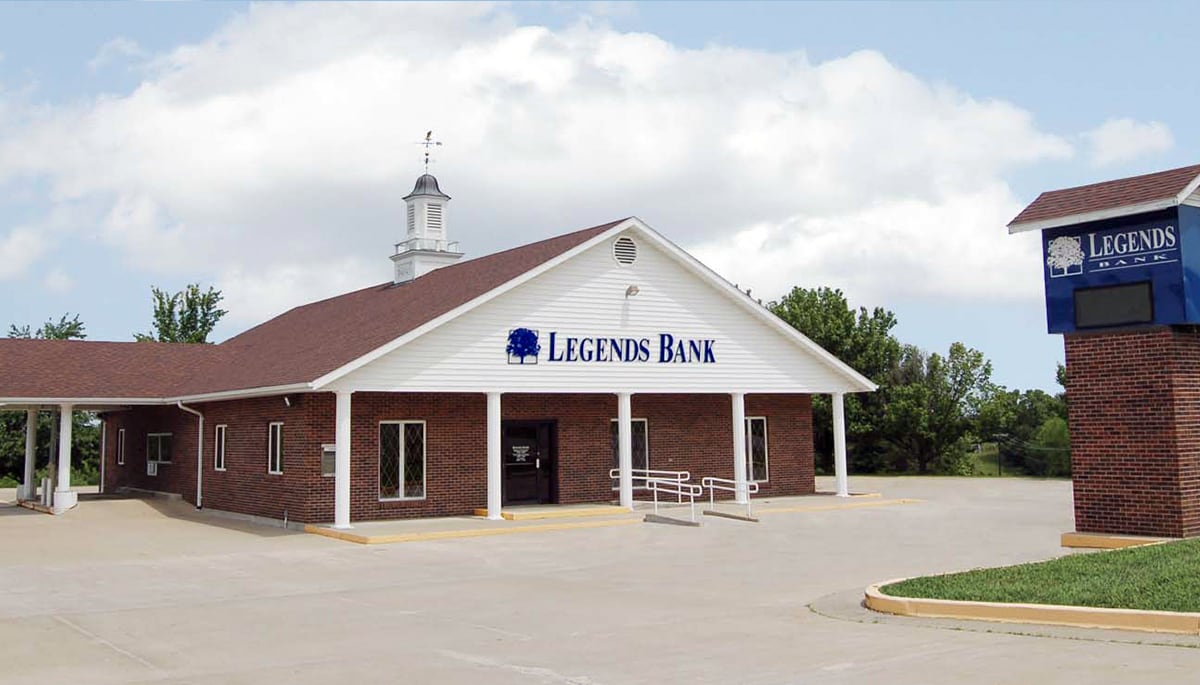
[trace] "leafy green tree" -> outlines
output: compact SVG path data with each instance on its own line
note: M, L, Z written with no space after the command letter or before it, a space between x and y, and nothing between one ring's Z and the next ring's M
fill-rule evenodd
M1049 476L1069 476L1071 472L1070 467L1070 442L1067 420L1058 416L1051 416L1037 430L1029 447L1026 459L1026 470L1030 475Z
M901 356L901 344L890 332L897 323L893 312L877 307L870 311L861 306L857 311L850 307L842 291L825 287L810 289L796 287L781 299L767 305L774 314L825 349L881 386L885 383ZM881 441L887 391L882 387L879 392L846 395L845 400L846 429L851 471L874 471L880 468L884 452ZM813 420L814 442L818 466L826 472L832 471L833 436L830 397L821 395L813 397Z
M219 308L219 304L223 298L222 293L211 287L206 291L201 291L198 284L189 284L180 292L172 294L152 286L154 333L144 334L134 333L135 340L142 342L148 341L194 343L207 343L209 335L227 311Z
M978 415L994 390L990 380L992 365L980 352L955 341L946 357L936 354L926 354L914 346L905 346L903 357L896 371L886 407L885 442L891 447L892 467L903 472L915 465L918 472L963 473L968 466L966 455L967 438Z
M85 327L77 315L70 319L65 313L56 324L53 320L49 320L41 327L32 333L29 323L19 327L14 324L10 324L8 338L21 338L58 339L62 340L69 339L86 339Z
M7 478L19 480L23 474L25 439L25 411L15 412L0 412L0 479ZM99 423L93 412L73 412L72 441L72 465L81 472L93 473L98 469L99 451ZM10 325L8 338L64 339L86 339L85 326L76 315L70 318L64 314L57 322L50 320L34 332L29 325L20 326ZM50 447L57 424L48 413L40 413L38 421L37 437L39 449L36 462L42 466L50 457Z

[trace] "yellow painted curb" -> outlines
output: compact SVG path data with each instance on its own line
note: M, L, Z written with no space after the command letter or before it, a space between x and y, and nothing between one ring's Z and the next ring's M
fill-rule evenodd
M501 517L506 520L516 521L550 519L602 516L607 516L630 513L629 509L617 506L606 506L601 506L582 508L545 509L522 511L501 510ZM487 517L487 508L479 508L474 510L474 515L478 517Z
M811 512L874 507L921 503L925 500L902 498L889 500L877 500L858 502L848 501L840 504L826 505L816 505L792 507L772 508L764 507L756 510L756 514L761 515L780 513Z
M879 587L907 580L902 578L870 585L865 592L865 606L875 611L898 615L929 618L945 618L1017 623L1044 624L1088 628L1116 629L1196 635L1200 633L1200 613L1190 613L1057 605L1017 604L897 597L883 594Z
M640 523L640 519L634 518L601 521L592 521L524 526L467 529L384 535L364 535L344 530L337 530L317 525L307 524L304 532L366 545L463 538L574 529L607 527Z
M1112 535L1093 533L1066 532L1061 535L1061 546L1071 548L1098 549L1116 549L1156 544L1176 540L1176 538L1150 537L1142 536Z

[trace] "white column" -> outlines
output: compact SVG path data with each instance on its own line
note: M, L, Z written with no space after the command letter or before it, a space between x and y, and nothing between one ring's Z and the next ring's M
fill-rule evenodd
M487 518L493 520L500 520L502 507L502 474L501 435L501 392L488 392L487 397Z
M336 391L335 428L335 498L334 529L350 529L351 469L351 391Z
M832 402L834 449L834 456L837 496L842 497L849 497L848 486L846 446L844 406L844 393L832 393Z
M27 412L26 432L25 459L21 495L22 499L33 499L36 491L36 483L34 483L35 473L36 442L38 418L38 411L30 408Z
M618 434L619 506L632 509L633 505L632 449L632 424L631 393L618 393Z
M73 422L73 407L69 404L62 404L60 408L61 413L59 430L57 476L57 481L54 493L53 506L54 513L61 513L77 505L77 494L70 489L72 434Z
M744 504L748 502L747 473L746 433L745 420L745 393L732 393L732 419L734 459L735 503Z

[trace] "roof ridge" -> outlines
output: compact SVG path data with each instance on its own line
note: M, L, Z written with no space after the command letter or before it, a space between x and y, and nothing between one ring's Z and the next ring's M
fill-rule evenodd
M1196 175L1200 177L1200 164L1194 164L1174 168L1130 176L1116 179L1111 179L1089 183L1068 187L1060 188L1042 192L1039 197L1049 194L1079 190L1104 185L1126 183L1132 181L1173 174L1187 170L1193 170Z

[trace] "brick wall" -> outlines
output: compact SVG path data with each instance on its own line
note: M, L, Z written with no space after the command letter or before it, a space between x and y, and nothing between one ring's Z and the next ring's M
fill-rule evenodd
M352 399L351 519L359 520L468 514L486 504L486 397L480 393L414 394L356 393ZM335 402L331 392L291 396L291 408L278 397L194 405L205 414L204 503L206 507L256 515L313 522L331 520L334 504L334 478L321 475L321 446L335 442ZM558 501L562 503L602 502L616 499L607 473L611 466L610 420L616 417L617 397L597 394L545 395L505 394L501 411L504 420L543 419L556 421ZM647 419L651 469L690 470L695 480L708 475L732 478L732 409L728 395L633 395L633 417ZM196 418L175 408L136 408L108 415L110 436L120 427L128 428L126 466L115 467L115 438L108 443L107 488L128 485L182 494L194 502ZM769 481L761 484L761 495L806 494L814 492L811 402L806 395L748 395L746 416L767 416ZM418 501L379 501L378 422L387 420L422 420L426 427L426 497ZM145 432L175 431L175 464L161 467L159 477L145 476ZM284 421L284 474L267 474L267 425L273 421ZM214 471L213 438L216 424L227 424L226 472Z
M1200 336L1195 329L1162 327L1135 331L1066 335L1065 339L1076 529L1082 532L1180 537L1200 534Z

